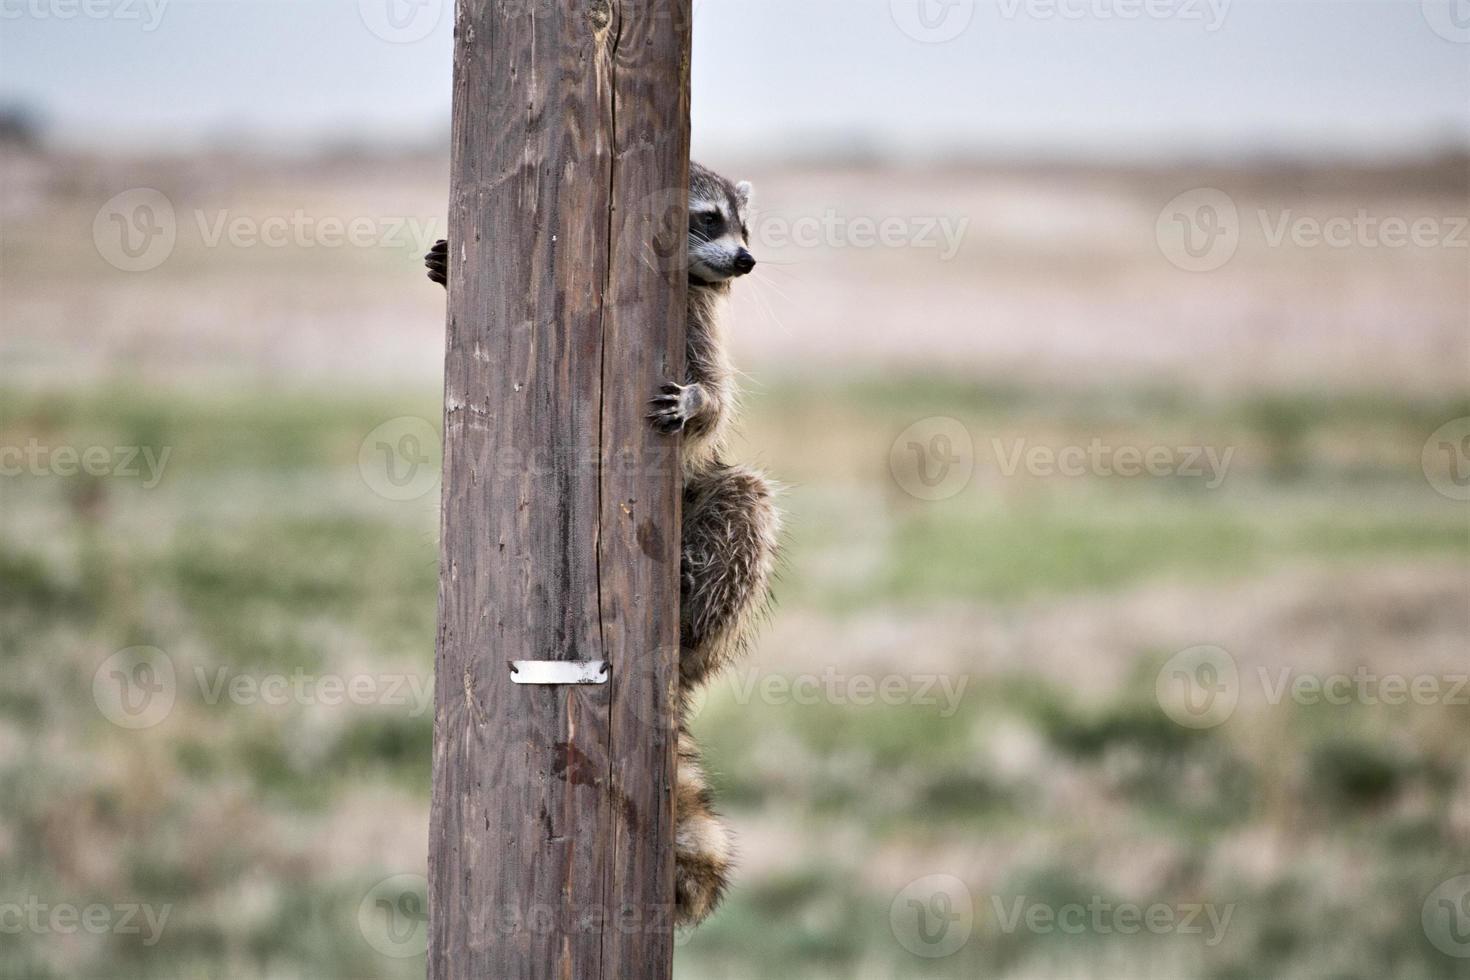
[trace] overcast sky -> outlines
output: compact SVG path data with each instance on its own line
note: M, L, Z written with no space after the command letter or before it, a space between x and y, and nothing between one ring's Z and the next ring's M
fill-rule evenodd
M779 155L840 142L911 154L967 149L1007 155L1189 155L1261 152L1413 153L1470 137L1470 0L810 0L695 0L694 117L695 147L702 152ZM449 0L0 0L0 75L6 100L28 104L68 140L108 144L187 143L248 134L271 141L353 137L424 141L447 132L452 4Z

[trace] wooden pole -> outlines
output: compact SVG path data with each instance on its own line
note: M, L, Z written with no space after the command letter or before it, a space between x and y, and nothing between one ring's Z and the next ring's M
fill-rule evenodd
M456 12L439 606L430 851L428 977L432 980L596 980L667 980L672 971L673 795L678 633L680 490L675 439L655 433L644 418L661 382L683 378L690 0L459 0ZM531 685L511 682L511 660L608 661L607 683Z

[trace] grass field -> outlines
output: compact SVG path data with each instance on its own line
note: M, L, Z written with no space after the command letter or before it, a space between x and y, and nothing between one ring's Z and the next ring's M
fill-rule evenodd
M1470 538L1463 505L1431 490L1419 458L1429 431L1470 411L1465 399L1305 394L1194 399L1156 388L1056 391L930 375L826 384L769 379L751 393L741 450L788 482L789 548L775 615L750 663L709 691L697 725L745 856L726 910L679 945L680 977L959 977L1452 978L1464 965L1436 948L1420 922L1426 895L1465 870L1470 836L1470 710L1448 690L1466 671ZM437 395L185 393L119 383L87 394L12 389L0 397L0 444L49 448L53 461L5 480L0 558L6 681L0 696L0 876L8 898L75 905L137 903L166 917L157 933L28 928L0 944L0 974L9 977L413 977L423 973L411 942L380 951L359 913L380 880L424 873L438 490L401 502L376 494L358 466L363 438L388 418L437 418ZM994 445L1085 446L1097 436L1110 446L1234 448L1224 477L1005 474ZM975 473L963 490L939 502L910 497L889 472L889 445L911 423L942 412L973 434ZM1155 693L1160 668L1173 653L1202 643L1226 648L1239 668L1238 704L1227 722L1201 730L1174 723ZM140 646L163 650L176 675L173 707L148 728L121 728L98 711L93 679L117 651ZM973 902L973 933L943 959L914 955L900 937L905 888L935 873L957 877ZM1441 681L1436 703L1305 704L1277 697L1279 670L1320 677L1361 670ZM56 447L149 447L162 469L92 476L57 473ZM364 703L333 703L323 678L369 679ZM1172 917L1169 928L1128 930L1130 905ZM301 684L273 704L261 693L275 676ZM1076 931L1047 917L1093 907Z
M737 290L734 348L745 377L746 415L734 452L782 481L788 528L776 606L748 661L705 692L697 722L722 808L740 837L739 878L720 914L678 943L679 977L742 980L938 977L1004 980L1448 980L1466 976L1470 914L1470 525L1462 479L1470 469L1469 291L1462 247L1302 247L1266 234L1284 219L1433 218L1448 229L1466 209L1464 156L1378 166L1277 164L1097 168L1003 165L755 167L757 274ZM443 293L423 280L419 257L442 219L447 161L421 154L267 158L217 152L163 159L109 159L0 146L0 317L0 977L16 980L421 978L437 548ZM1239 248L1218 270L1190 273L1171 264L1157 227L1169 201L1200 187L1222 189L1240 211ZM155 268L134 273L106 235L108 202L143 187L166 196L176 237ZM954 247L857 245L851 232L895 218L911 233L945 219ZM369 242L328 244L325 227L367 220ZM279 247L216 229L294 228ZM795 227L823 228L815 244L792 243Z

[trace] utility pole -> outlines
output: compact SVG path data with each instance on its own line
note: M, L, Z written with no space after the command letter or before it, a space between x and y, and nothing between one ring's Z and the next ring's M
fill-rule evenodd
M672 968L673 838L681 491L676 438L657 434L644 418L661 382L683 379L689 123L690 0L458 0L455 30L443 484L430 850L428 977L432 980L669 980Z

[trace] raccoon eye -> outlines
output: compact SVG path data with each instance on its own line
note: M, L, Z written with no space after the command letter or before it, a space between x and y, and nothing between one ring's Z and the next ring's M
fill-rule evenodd
M718 212L703 212L699 217L703 227L708 230L712 230L718 227L720 219Z

